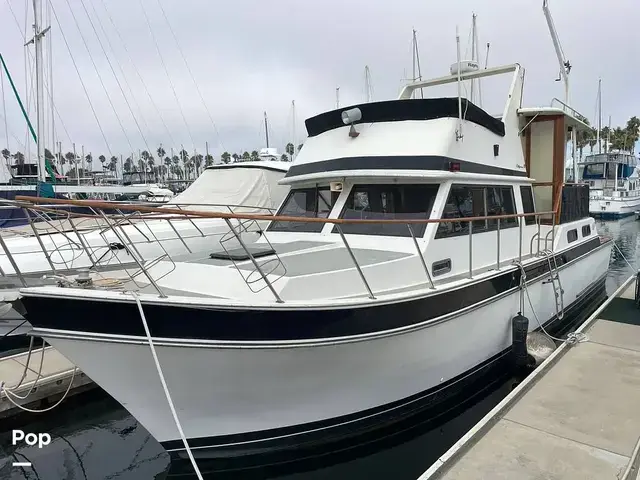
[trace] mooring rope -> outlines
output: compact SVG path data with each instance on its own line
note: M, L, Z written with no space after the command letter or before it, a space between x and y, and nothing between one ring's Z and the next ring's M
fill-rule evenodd
M135 291L128 292L133 296L138 308L140 315L150 347L156 368L159 377L167 400L175 423L190 460L197 476L199 480L203 480L202 474L201 474L194 458L180 422L167 385L155 348L139 296Z

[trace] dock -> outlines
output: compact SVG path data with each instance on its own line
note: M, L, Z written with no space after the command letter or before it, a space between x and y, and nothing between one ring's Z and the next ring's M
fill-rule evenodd
M580 343L563 343L531 374L429 468L418 480L507 480L575 479L586 480L637 480L640 463L640 309L635 301L636 274L628 279L576 331L585 335Z
M59 401L69 389L67 397L86 391L95 386L89 377L77 369L74 374L75 366L61 354L52 347L45 347L44 352L44 359L42 348L33 349L25 375L25 366L27 366L28 352L18 354L6 357L0 359L0 382L4 382L4 386L14 394L12 398L15 403L33 410L39 410L49 407ZM0 419L16 415L24 411L14 405L4 392L0 392ZM18 396L23 397L29 394L24 400L15 397ZM42 369L38 377L40 368L42 358ZM41 341L36 339L36 344ZM69 386L73 376L73 382ZM24 374L24 379L20 382Z

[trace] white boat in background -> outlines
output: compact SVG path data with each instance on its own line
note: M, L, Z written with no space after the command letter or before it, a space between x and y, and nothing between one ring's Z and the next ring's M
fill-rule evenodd
M607 219L616 219L632 215L640 209L640 180L637 156L632 153L617 151L588 155L580 165L582 169L582 181L590 186L590 197L589 210L590 214L598 218Z
M214 252L220 250L219 240L230 231L223 219L197 219L189 222L179 218L156 220L152 217L139 215L130 219L115 231L109 229L105 219L101 227L86 228L82 218L74 220L64 230L7 238L3 241L12 258L7 255L6 251L0 250L0 267L6 276L17 274L14 264L22 275L43 274L52 272L52 262L57 272L71 271L88 267L126 265L135 262L129 250L121 247L123 237L132 244L141 260L150 260L164 254L173 255L205 251ZM270 214L275 211L288 191L288 187L277 184L289 170L290 162L258 161L210 166L183 192L166 203L167 207L195 210ZM245 241L250 242L258 238L259 226L244 231ZM48 227L47 222L40 222L36 230Z

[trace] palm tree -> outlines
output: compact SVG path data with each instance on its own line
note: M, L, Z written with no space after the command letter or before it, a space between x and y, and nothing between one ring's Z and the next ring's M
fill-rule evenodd
M204 156L205 162L205 166L207 167L213 165L214 161L214 159L212 155L210 154L208 154Z
M105 165L106 159L107 158L103 155L100 155L99 157L99 161L101 162L102 168L103 173L104 171Z
M165 157L166 152L162 146L161 144L156 151L157 154L159 159L161 159Z
M6 148L1 151L1 153L2 155L5 160L5 162L8 162L8 160L11 156L11 155L10 151Z
M25 157L23 153L18 151L17 152L13 154L13 157L16 165L24 165L25 161Z
M295 152L295 148L293 144L292 143L288 143L285 148L285 151L288 155L291 162L293 160L293 156Z
M637 116L632 116L627 122L625 129L629 141L631 146L631 153L634 153L635 149L635 145L640 138L640 120Z
M92 163L93 159L91 154L87 154L85 157L85 160L89 167L89 171L91 172L92 170Z
M110 159L109 166L108 164L108 169L113 172L117 175L117 166L118 160L117 156L112 156Z
M184 170L188 178L190 168L189 161L189 155L187 151L183 149L179 152L180 159L182 162L184 166Z
M168 156L164 158L163 162L165 166L165 168L163 171L165 175L165 180L166 178L166 174L171 171L172 162L170 158Z
M242 156L243 161L248 161L252 158L251 157L249 153L250 152L245 151Z
M252 161L258 161L259 159L259 155L258 151L255 150L251 152L250 157Z
M191 162L195 167L196 178L199 176L200 172L200 167L202 166L203 160L203 155L201 154L197 154L192 157Z
M234 162L238 162L239 158L240 160L240 155L236 154L238 153L233 153L235 154L232 154L232 159L233 157Z
M128 173L132 170L133 162L131 158L129 157L125 160L124 165L124 171Z
M230 153L226 151L222 153L221 158L222 162L226 164L228 164L230 161L231 157Z

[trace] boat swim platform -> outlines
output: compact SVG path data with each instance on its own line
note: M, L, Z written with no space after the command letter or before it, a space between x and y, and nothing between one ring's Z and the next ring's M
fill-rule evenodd
M12 398L15 403L33 410L41 410L54 404L61 399L69 388L67 398L72 395L84 392L96 386L91 379L78 369L73 376L74 365L54 348L49 346L45 348L41 374L39 379L38 374L42 352L42 348L33 348L26 375L19 388L15 388L20 382L27 364L28 352L21 353L6 357L0 359L0 382L4 382L5 389L12 390L15 395L23 397L30 391L35 382L35 386L26 399ZM0 418L5 418L24 413L22 409L14 405L6 396L5 391L0 391ZM35 339L35 344L41 341L39 339ZM69 387L72 377L73 381L70 388Z
M586 340L572 345L564 343L543 363L427 470L418 480L561 480L637 480L640 463L640 310L634 300L636 283L634 274L576 331L586 334Z

